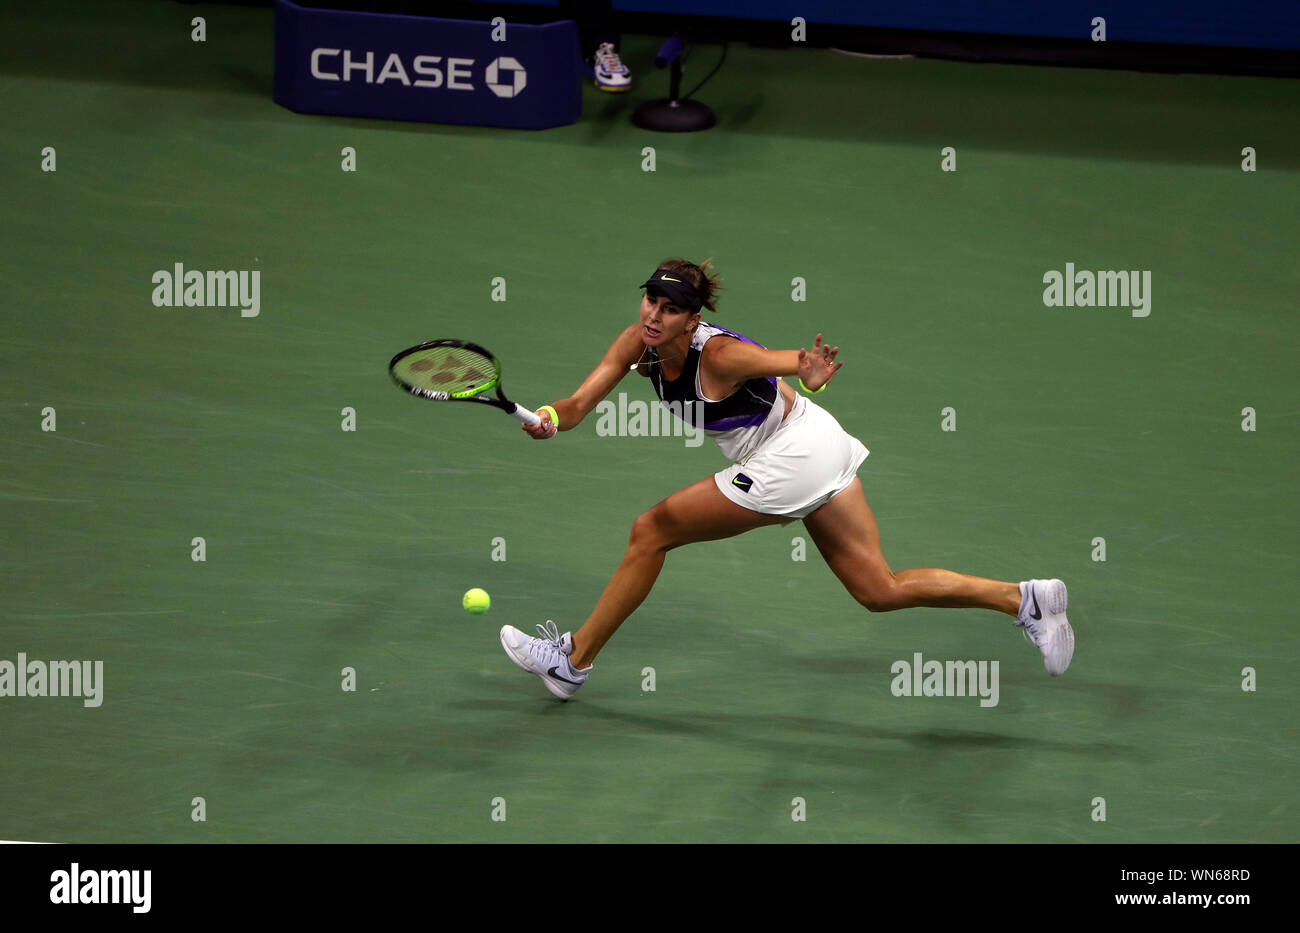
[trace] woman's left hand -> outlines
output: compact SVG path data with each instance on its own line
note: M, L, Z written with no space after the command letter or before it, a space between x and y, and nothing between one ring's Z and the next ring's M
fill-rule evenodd
M843 363L835 363L834 359L840 348L822 344L822 334L817 334L812 352L801 348L798 360L799 377L808 391L812 392L819 389L831 380L836 372L842 367Z

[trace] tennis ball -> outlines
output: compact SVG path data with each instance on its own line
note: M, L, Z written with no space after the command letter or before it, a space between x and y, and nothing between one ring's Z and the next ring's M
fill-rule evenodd
M462 599L463 608L470 613L477 615L487 612L490 606L490 598L488 593L480 588L473 588L466 592Z

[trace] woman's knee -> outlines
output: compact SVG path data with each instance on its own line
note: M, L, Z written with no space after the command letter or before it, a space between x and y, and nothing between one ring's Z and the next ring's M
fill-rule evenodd
M666 550L670 547L659 506L658 505L640 514L633 522L629 537L629 550L647 551Z
M857 601L871 612L875 613L892 611L898 609L904 608L904 604L893 596L888 594L869 593L856 596Z
M855 599L871 612L886 612L906 608L908 604L900 586L896 582L891 572L888 578L855 587L851 592Z

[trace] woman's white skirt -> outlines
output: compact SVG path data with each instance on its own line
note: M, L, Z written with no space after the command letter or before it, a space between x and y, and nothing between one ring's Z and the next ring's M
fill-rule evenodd
M792 521L806 517L851 483L869 451L860 441L846 432L831 414L804 396L798 395L790 412L775 433L743 460L715 474L715 482L722 493L741 506L761 513L779 515Z

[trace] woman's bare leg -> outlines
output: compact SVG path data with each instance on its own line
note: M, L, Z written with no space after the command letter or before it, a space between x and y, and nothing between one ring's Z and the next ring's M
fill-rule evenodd
M569 662L576 668L586 668L621 624L646 598L662 568L667 551L689 543L730 537L761 526L780 522L780 517L760 513L739 506L721 493L711 475L668 497L637 518L633 524L628 547L623 559L586 622L573 636L573 648Z
M860 478L854 482L822 507L804 519L804 523L827 564L856 600L873 612L915 607L975 607L1000 611L1015 617L1019 611L1021 596L1018 584L965 575L946 570L929 568L891 571L882 554L877 525L863 494Z

